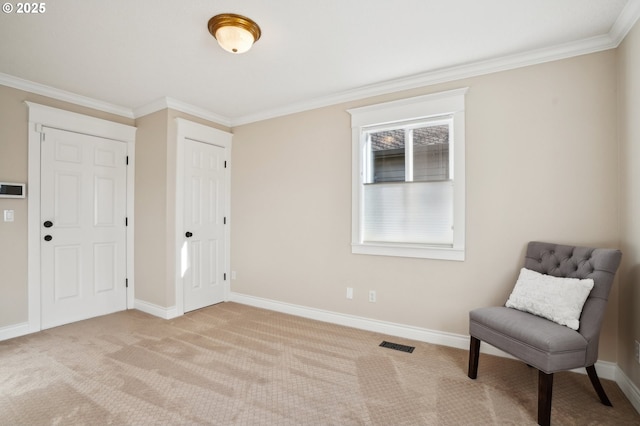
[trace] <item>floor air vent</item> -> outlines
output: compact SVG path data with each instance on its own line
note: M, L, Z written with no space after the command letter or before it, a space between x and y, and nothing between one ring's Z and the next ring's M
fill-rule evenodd
M410 346L408 346L385 341L383 341L379 346L396 350L405 352L412 353L415 348L416 347Z

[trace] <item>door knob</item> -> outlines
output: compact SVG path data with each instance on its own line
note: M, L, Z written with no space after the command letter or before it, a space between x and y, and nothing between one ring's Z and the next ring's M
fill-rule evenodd
M53 223L50 221L45 221L43 225L45 228L49 228L53 226Z
M44 240L46 241L50 241L52 240L52 236L50 235L46 235L45 237L44 235Z
M185 236L188 238L192 237L193 233L192 235L192 232L187 232L186 231Z

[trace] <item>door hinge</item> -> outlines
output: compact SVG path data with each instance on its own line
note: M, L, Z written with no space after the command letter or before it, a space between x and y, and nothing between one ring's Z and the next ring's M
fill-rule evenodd
M227 166L227 162L225 159L224 163L224 167L226 170Z
M226 217L224 217L223 222L223 224L227 225L226 224Z
M129 165L129 156L126 156L126 165Z
M125 279L125 285L127 289L128 287L128 279L129 278Z
M128 217L125 217L125 225L127 228L128 224Z
M225 272L223 275L223 280L226 281L227 277L226 279L227 275Z

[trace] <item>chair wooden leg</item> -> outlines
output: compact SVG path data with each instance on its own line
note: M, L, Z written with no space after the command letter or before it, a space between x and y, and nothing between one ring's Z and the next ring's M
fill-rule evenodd
M608 398L605 392L597 375L594 364L590 366L586 367L587 372L591 382L594 388L602 403L607 406L612 406L612 404Z
M539 370L538 385L538 424L542 426L549 426L550 424L553 380L553 373L549 374Z
M480 348L481 341L471 335L470 340L469 362L468 371L468 377L472 379L477 379L478 364Z

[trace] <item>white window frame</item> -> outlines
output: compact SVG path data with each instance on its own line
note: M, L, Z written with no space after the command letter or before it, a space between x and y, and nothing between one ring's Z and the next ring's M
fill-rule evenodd
M347 110L351 114L352 134L352 254L381 255L463 261L465 257L465 97L468 87L454 90L362 107ZM364 200L363 191L365 179L365 149L366 142L365 131L374 126L380 126L397 122L404 122L412 120L433 119L448 116L452 117L453 151L453 167L455 171L453 205L453 245L445 247L423 244L371 242L363 242L362 216L364 211Z

